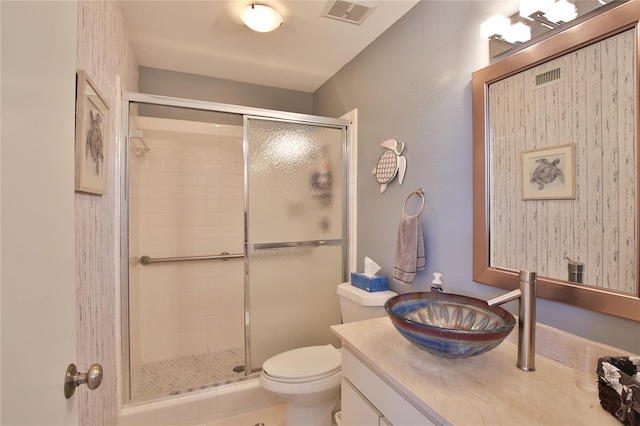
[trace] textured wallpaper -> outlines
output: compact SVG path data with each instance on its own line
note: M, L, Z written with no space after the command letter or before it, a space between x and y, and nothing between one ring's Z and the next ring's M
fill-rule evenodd
M93 392L79 392L80 425L107 425L116 424L119 394L117 382L119 353L116 302L120 282L119 265L119 154L116 112L120 109L116 103L119 75L121 91L137 91L137 64L118 2L108 1L78 1L78 69L84 69L97 86L110 108L108 127L109 140L107 150L108 182L107 195L100 196L77 193L75 206L78 316L78 365L81 371L87 370L90 365L97 362L103 366L104 374L102 385Z
M629 293L636 292L636 258L637 234L635 218L637 206L636 186L635 87L635 32L628 30L494 83L489 86L491 125L491 219L490 266L537 271L539 275L564 280L568 278L568 259L586 264L584 284ZM554 81L541 82L551 71L558 74ZM564 158L559 147L568 146L573 151ZM565 195L556 189L570 188L575 187Z

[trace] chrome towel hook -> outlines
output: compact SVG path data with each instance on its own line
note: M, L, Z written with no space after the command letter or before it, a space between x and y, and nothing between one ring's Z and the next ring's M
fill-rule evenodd
M418 217L422 212L424 208L425 204L425 199L424 192L423 188L419 188L419 189L411 193L407 198L403 206L403 214L406 214L405 210L407 205L407 203L412 196L417 195L421 197L421 206L419 212L417 213Z

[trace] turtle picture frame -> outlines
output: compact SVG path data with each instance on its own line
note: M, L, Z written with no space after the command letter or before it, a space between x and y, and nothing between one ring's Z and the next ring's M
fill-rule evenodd
M109 106L85 70L77 70L76 99L75 155L75 191L103 195L107 192L108 151L109 131Z
M576 199L575 175L576 171L575 160L575 143L525 151L521 153L522 190L522 200L569 199Z

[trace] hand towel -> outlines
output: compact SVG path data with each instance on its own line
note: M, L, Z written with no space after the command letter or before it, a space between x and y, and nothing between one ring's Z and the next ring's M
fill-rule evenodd
M409 216L404 213L401 219L398 234L394 269L393 274L394 281L401 284L411 284L414 280L418 271L425 270L426 261L423 231L419 215Z

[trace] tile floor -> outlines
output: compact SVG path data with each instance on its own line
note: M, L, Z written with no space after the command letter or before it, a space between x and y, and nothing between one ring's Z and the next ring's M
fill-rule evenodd
M132 386L131 398L132 402L146 401L177 394L200 388L205 385L245 376L243 372L233 372L234 367L244 365L244 352L242 348L206 354L144 364L140 369Z
M241 415L221 420L203 425L201 426L280 426L284 426L284 418L286 410L286 404Z
M217 421L201 426L284 426L284 419L286 412L286 404L282 404L271 408ZM332 420L332 426L337 426L336 420Z

